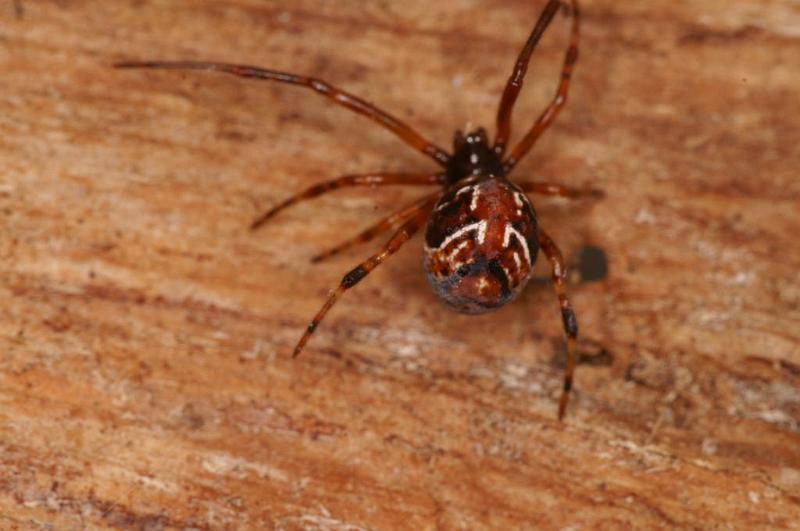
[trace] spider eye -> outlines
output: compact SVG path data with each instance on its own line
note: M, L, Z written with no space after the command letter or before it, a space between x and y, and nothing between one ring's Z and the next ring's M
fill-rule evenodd
M461 277L465 277L469 274L470 270L469 266L465 265L463 265L457 269L456 274Z

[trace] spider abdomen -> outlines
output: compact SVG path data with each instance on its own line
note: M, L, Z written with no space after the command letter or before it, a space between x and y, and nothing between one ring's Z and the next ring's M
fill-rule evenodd
M520 293L529 279L538 253L538 226L536 214L526 195L506 178L491 176L465 180L455 184L446 192L435 206L426 228L424 261L428 280L437 295L447 304L458 311L472 314L490 311L511 301Z

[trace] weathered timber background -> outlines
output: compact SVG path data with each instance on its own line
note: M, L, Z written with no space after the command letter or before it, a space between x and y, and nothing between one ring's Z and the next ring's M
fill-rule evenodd
M511 64L544 2L531 0L373 1L32 1L0 3L0 528L414 529L797 528L800 523L800 4L793 0L584 1L582 49L568 107L514 176L604 188L606 200L573 202L534 198L541 218L572 262L585 244L605 250L610 272L604 281L569 285L581 325L581 350L592 357L578 368L574 397L565 423L555 421L564 340L545 265L520 300L493 314L474 318L450 313L439 304L423 279L419 237L342 299L299 359L290 360L291 348L330 288L379 242L316 266L307 259L424 191L390 188L343 191L291 209L255 234L246 228L257 213L311 183L351 171L431 169L432 164L384 131L304 90L211 74L113 70L109 64L120 59L191 58L241 62L318 75L384 106L445 147L466 122L490 126ZM514 121L517 134L533 120L554 90L569 26L560 15L538 49Z

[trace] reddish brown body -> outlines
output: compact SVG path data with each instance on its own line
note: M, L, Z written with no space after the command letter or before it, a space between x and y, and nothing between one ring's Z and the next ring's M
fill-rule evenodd
M354 237L316 256L313 261L322 260L393 228L395 232L381 249L347 273L309 324L293 352L298 355L323 318L344 292L352 288L396 251L427 223L425 238L425 264L429 281L437 295L448 305L461 312L481 314L510 302L521 292L528 280L540 248L552 266L552 275L567 339L567 356L562 394L559 403L559 419L564 414L569 396L576 359L577 321L565 289L566 272L563 257L555 243L541 227L526 192L573 198L598 195L595 190L581 190L544 182L511 183L506 177L552 122L565 104L573 68L578 56L579 18L577 0L569 0L572 28L557 90L553 99L514 148L507 152L511 131L511 114L524 80L531 54L548 26L562 6L561 0L549 0L520 53L504 90L497 113L497 133L491 146L483 128L467 134L457 133L452 154L434 144L399 119L358 97L317 78L245 65L190 61L119 62L116 67L211 70L248 78L290 84L314 91L336 104L369 118L439 165L440 171L423 173L374 173L347 175L312 186L277 205L255 220L250 227L255 230L286 207L343 187L394 185L438 185L439 190L386 217Z
M484 130L477 130L464 138L457 134L450 175L454 181L434 207L425 232L424 262L428 280L436 294L453 309L465 313L476 314L490 311L511 301L522 291L529 278L538 253L538 224L536 214L528 198L521 189L506 179L498 157L489 148Z

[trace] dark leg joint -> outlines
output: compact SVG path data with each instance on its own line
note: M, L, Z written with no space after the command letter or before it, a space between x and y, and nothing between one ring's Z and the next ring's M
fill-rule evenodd
M563 390L565 393L569 393L571 391L572 387L572 377L568 378L564 381Z
M572 309L570 308L562 308L562 315L563 325L566 332L567 336L574 338L577 337L578 331L578 325L576 317Z
M308 334L309 333L313 333L317 327L317 323L315 322L311 322L307 327Z
M325 183L323 184L318 184L311 187L308 191L309 194L320 195L325 192L334 188L330 183Z
M356 284L367 275L368 272L360 265L345 275L343 278L341 285L346 288L350 288Z
M578 52L579 54L577 47L570 47L568 50L567 55L566 62L570 64L573 64L577 62L578 56Z

